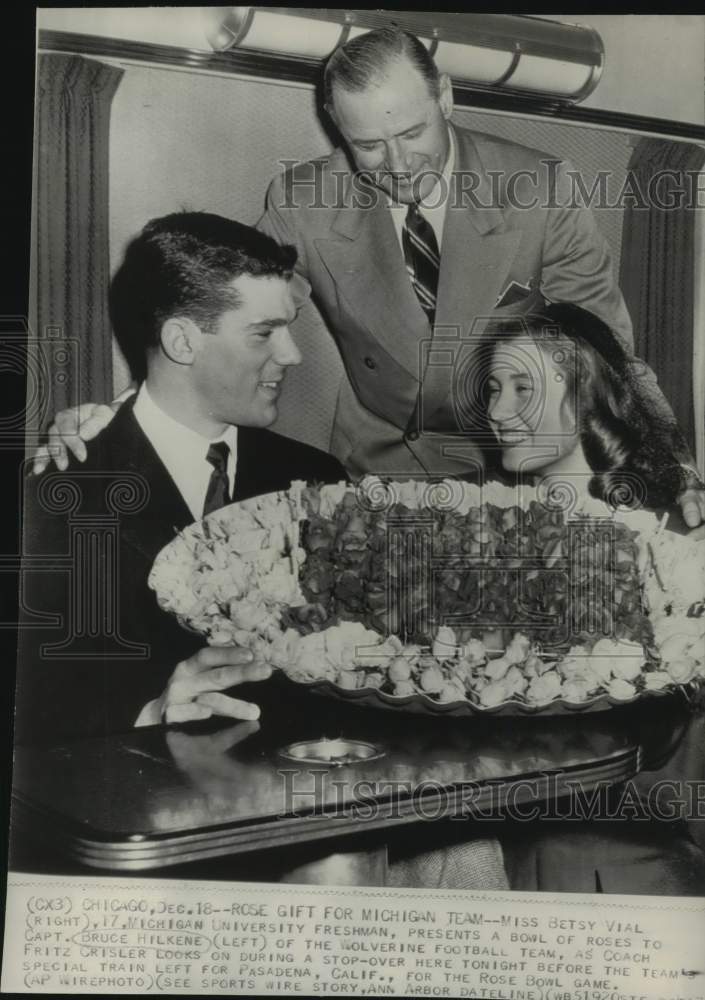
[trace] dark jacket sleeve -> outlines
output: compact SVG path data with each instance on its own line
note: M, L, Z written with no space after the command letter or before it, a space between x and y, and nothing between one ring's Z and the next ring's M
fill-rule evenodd
M128 521L106 522L100 501L105 489L92 490L92 484L100 484L100 474L93 479L88 469L82 478L55 475L55 491L48 490L52 473L25 480L23 585L21 599L15 727L16 742L36 742L83 736L98 736L131 729L144 704L159 695L176 664L204 644L202 638L189 633L159 607L147 583L153 553L141 552L129 543ZM76 510L69 514L54 502L73 488L81 495L81 522L77 531Z

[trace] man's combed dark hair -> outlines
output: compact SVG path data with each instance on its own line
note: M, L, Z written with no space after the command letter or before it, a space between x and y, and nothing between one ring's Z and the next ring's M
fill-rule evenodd
M114 332L134 379L140 381L146 377L148 352L158 346L161 328L166 319L177 316L188 317L209 333L223 311L239 307L240 299L230 283L241 275L291 277L297 253L292 246L281 246L268 236L250 227L214 214L198 212L182 212L151 220L128 246L122 263L112 280L109 298L111 320Z
M436 65L425 47L416 36L395 26L387 26L355 37L335 50L326 64L323 81L325 103L329 110L334 108L333 93L335 86L350 92L360 92L379 82L393 63L397 60L407 58L427 82L431 96L437 100L440 93L440 75Z
M576 418L586 459L594 474L588 486L591 494L613 505L664 507L672 505L685 485L683 472L678 456L687 453L686 443L673 417L669 418L653 405L653 383L641 376L642 366L629 355L614 332L598 317L574 304L556 303L548 306L538 314L530 314L516 320L499 322L490 328L479 362L487 373L494 345L500 340L510 340L527 335L552 352L554 363L564 374L567 388L566 399L575 402ZM575 346L574 350L561 350L561 341Z

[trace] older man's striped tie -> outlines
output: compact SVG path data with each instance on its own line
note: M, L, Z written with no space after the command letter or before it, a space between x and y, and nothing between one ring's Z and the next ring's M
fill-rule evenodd
M412 203L408 208L405 224L402 230L402 241L406 265L412 285L420 303L432 326L435 317L440 261L439 248L433 228L423 216L416 204Z

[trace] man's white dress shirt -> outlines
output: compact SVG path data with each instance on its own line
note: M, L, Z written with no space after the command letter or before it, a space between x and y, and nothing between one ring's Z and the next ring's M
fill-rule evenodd
M432 225L440 251L442 247L442 240L448 202L451 196L451 182L456 160L455 141L452 130L448 129L450 143L448 156L441 177L436 179L434 187L424 200L417 204L421 215ZM388 203L400 247L403 253L402 233L404 226L409 205L394 202L390 200Z
M157 453L182 496L195 520L199 520L203 515L204 502L211 476L214 470L213 465L206 458L210 445L224 440L230 448L227 471L231 497L233 492L237 460L237 428L231 424L223 434L212 440L205 437L182 424L164 412L151 397L145 382L140 387L134 409L135 418Z

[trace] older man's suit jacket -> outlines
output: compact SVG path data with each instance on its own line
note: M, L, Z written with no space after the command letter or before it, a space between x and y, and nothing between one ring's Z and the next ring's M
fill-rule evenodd
M631 348L631 323L614 277L609 249L590 211L575 201L570 164L548 154L495 137L455 128L456 158L443 237L434 335L412 289L385 195L352 171L343 150L294 167L272 182L260 227L281 242L294 244L299 252L297 292L304 297L309 291L339 347L348 377L341 382L329 448L352 473L469 473L483 459L468 433L474 345L488 317L522 312L541 300L573 302L593 311L616 329Z
M113 732L131 728L145 703L160 695L175 666L203 645L201 637L188 633L171 615L161 610L147 582L155 555L194 518L167 471L133 415L133 400L123 405L109 426L89 445L86 464L74 463L65 474L55 471L26 479L25 502L25 627L21 633L18 670L17 735L20 740ZM339 463L327 454L267 430L240 427L234 500L287 488L295 478L315 482L336 482L346 477ZM107 541L101 551L98 579L89 578L87 571L69 572L64 555L83 543L92 520L95 527L94 544L105 535L106 519L112 516L120 534L115 552ZM102 588L106 580L117 579L117 621L111 624L109 602ZM78 612L70 612L69 593L79 587ZM47 559L64 557L63 566L48 572ZM56 624L40 626L36 613L53 616ZM89 636L91 615L97 620L99 640ZM40 561L42 569L31 570L32 559Z

